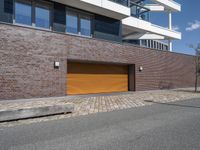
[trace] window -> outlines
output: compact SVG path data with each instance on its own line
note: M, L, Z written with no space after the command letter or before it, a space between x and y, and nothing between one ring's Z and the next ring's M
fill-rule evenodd
M142 42L142 46L148 47L147 46L147 40L141 40Z
M91 23L91 19L90 15L85 14L84 12L73 10L74 9L67 8L66 17L66 32L69 33L82 35L87 36L91 36L91 29L92 31Z
M161 51L161 43L159 43L159 48Z
M77 34L78 32L78 15L76 13L68 12L67 11L66 20L66 32L71 33Z
M44 3L36 1L30 2L26 0L16 0L15 5L15 23L27 25L32 26L32 25L36 27L49 29L51 25L50 18L51 18L51 14L50 7L51 9L50 3Z
M26 3L16 2L15 5L15 22L18 23L28 25L32 25L32 9L31 5L27 3L26 5Z
M95 18L95 31L100 32L98 33L108 34L116 36L119 36L120 32L119 34L120 30L120 25L122 23L118 20L111 18L110 18L103 16L100 15L96 15Z
M167 50L166 47L166 45L164 45L163 48L163 50Z
M154 41L154 43L153 46L154 44L153 48L156 49L156 41Z
M35 10L35 23L36 27L46 28L49 29L50 27L50 10L48 8L36 7Z
M157 49L159 49L159 43L158 41L156 45Z
M151 41L151 47L149 48L153 48L153 42L154 44L153 40L149 40Z
M91 36L91 21L89 17L81 16L80 21L80 31L81 35L90 36Z
M59 5L51 3L51 2L39 0L14 0L15 4L15 9L14 14L15 18L14 23L32 26L34 27L46 29L51 29L51 28L53 24L53 28L55 31L59 30L59 31L69 33L82 35L87 36L91 36L92 34L92 16L91 14L63 6L65 5ZM54 9L53 14L54 12L54 18L52 18L52 9ZM56 26L56 30L55 29Z
M150 41L150 40L147 40L147 47L150 48L150 44L151 46Z

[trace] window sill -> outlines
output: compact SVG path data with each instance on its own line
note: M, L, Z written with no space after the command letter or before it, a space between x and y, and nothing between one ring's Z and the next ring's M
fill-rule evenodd
M65 32L65 34L70 35L81 37L90 38L94 37L92 35L90 36L83 35L79 34L69 33L71 32Z
M13 23L13 25L14 25L22 27L34 29L38 30L49 31L53 31L50 29L40 27L36 27L34 26L28 25L17 23Z

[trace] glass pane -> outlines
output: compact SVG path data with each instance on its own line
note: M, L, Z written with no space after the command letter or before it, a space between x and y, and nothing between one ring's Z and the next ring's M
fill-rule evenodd
M67 13L66 18L66 32L77 34L78 32L78 18L76 14L71 13Z
M15 4L15 19L16 23L18 23L28 25L32 25L31 10L31 5L17 2Z
M80 28L81 32L80 30L81 34L81 35L90 36L91 36L91 21L89 17L88 18L86 17L81 17L80 22Z
M35 24L36 22L36 27L49 28L50 28L50 13L49 9L44 8L36 7L36 13L35 16L36 14L35 18L36 16Z

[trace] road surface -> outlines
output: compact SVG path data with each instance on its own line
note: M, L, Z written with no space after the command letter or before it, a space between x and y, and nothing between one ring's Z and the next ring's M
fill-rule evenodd
M0 149L3 150L200 150L200 99L194 99L170 104L160 104L156 103L150 106L135 108L91 115L52 121L36 123L5 128L0 128Z

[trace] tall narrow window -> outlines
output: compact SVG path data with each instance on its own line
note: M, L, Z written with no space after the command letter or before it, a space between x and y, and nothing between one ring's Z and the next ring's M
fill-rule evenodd
M32 12L31 14L32 10L31 5L27 3L26 5L26 3L16 2L15 5L15 22L20 24L31 25L32 25Z
M46 28L49 29L50 27L50 10L48 8L36 7L35 8L35 21L36 27Z
M78 15L75 13L71 12L67 12L66 17L66 32L76 34L78 33Z
M90 17L82 16L80 18L80 31L81 35L90 36L91 36L91 21Z

